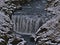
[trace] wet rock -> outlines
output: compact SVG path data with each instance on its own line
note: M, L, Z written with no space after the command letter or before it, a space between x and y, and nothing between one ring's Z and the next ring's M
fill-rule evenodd
M10 0L5 0L5 3L8 3L9 1Z
M20 5L15 8L18 10L22 10L22 5L21 7Z
M31 35L30 37L30 41L33 42L35 42L34 37L35 39L35 35Z
M3 7L2 10L5 11L8 9L5 7Z
M0 38L0 45L6 45L6 43L4 39Z
M4 41L6 40L4 40L0 38L0 42Z
M47 29L45 28L42 29L41 27L41 30L39 32L41 33L45 31L47 31Z
M17 36L17 37L13 35L13 30L12 32L13 28L12 30L13 25L11 20L10 20L9 16L8 16L1 12L0 17L0 41L1 39L0 45L17 45L18 43L23 43L21 42L26 43L22 41L26 41L22 38ZM21 44L19 44L19 45L20 45Z
M21 41L15 38L11 43L11 44L16 45Z
M43 43L43 45L50 45L48 44L53 45L58 45L56 44L60 43L60 37L59 39L60 35L60 30L59 32L60 28L59 25L60 27L60 23L57 21L60 20L60 18L57 18L60 17L60 16L58 16L57 17L52 19L48 21L43 25L40 27L36 34L36 41L37 45L39 45ZM44 31L44 29L42 33L40 32L42 27L42 29L46 28L47 30L48 31Z
M17 44L18 45L27 45L27 42L23 40L23 41Z
M26 41L22 38L16 37L18 38L14 38L14 39L11 43L11 44L16 45L16 44L19 45L25 45L26 43Z
M60 37L59 39L60 35L60 30L59 32L60 28L60 22L59 24L60 16L60 12L59 14L60 10L59 12L60 7L59 9L60 5L60 0L47 0L48 2L48 7L46 9L48 13L47 15L56 15L54 17L41 26L36 33L36 37L35 40L37 45L59 45L60 43ZM41 31L41 29L43 29L46 28L48 30L46 31L42 30L42 34Z

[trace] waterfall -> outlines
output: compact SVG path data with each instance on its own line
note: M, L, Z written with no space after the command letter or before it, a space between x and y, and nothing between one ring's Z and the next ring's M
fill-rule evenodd
M39 18L37 14L36 16L34 15L13 15L12 18L13 24L14 22L14 28L13 26L14 30L14 31L18 32L21 33L19 32L24 33L33 33L34 34L38 29L41 25L40 26L41 23L39 22L42 22L40 16Z
M45 9L45 4L47 3L46 0L34 0L32 1L28 4L23 5L22 7L23 9L22 10L18 10L15 12L14 13L12 16L12 20L14 24L14 31L21 33L35 33L41 25L45 22L46 22L45 19L47 17L43 17L47 15L47 12L43 9Z

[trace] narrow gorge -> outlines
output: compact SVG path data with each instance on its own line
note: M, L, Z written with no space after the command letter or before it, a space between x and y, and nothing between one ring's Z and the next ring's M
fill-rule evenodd
M34 0L32 1L28 4L26 4L22 6L22 10L18 10L15 12L14 13L12 16L12 20L14 24L14 28L13 26L15 32L18 32L16 33L21 34L24 39L27 40L28 44L29 45L34 45L36 44L32 44L35 42L30 42L29 40L31 35L35 35L35 34L39 28L40 27L47 21L49 20L54 16L56 15L47 15L47 11L45 11L46 6L47 2L47 0Z
M60 13L60 0L0 0L0 45L60 45L60 15L59 17Z

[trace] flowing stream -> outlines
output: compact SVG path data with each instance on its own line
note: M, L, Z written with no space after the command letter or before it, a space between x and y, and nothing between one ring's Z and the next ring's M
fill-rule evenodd
M45 4L47 3L46 0L32 0L29 4L25 4L25 5L21 7L24 9L20 10L17 10L12 17L12 20L14 24L14 31L15 31L22 35L22 37L29 43L26 45L36 45L34 44L36 43L32 42L29 41L30 37L31 34L35 34L35 33L38 29L41 25L42 27L42 24L46 22L48 20L54 16L52 15L53 16L48 16L46 11L44 10L45 8Z
M33 33L33 34L37 31L40 26L43 26L41 25L45 22L47 22L45 21L49 19L45 19L47 15L46 11L44 11L46 2L45 0L34 0L28 4L26 4L22 7L23 9L21 10L17 10L12 17L13 18L14 26L14 30L20 33L24 33L25 34L29 33L29 34ZM44 15L44 16L43 17L43 15Z

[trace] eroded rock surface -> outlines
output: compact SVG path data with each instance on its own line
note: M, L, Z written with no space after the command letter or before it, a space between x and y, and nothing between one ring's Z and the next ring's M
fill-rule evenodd
M60 8L60 0L48 0L49 4L48 2L48 5L46 9L48 13L47 15L56 15L54 17L41 26L36 33L36 39L35 37L36 45L60 45L60 13L59 8L60 10L59 6Z
M58 16L48 21L42 26L41 26L37 32L36 33L36 38L35 38L37 45L42 45L40 44L45 45L58 45L60 42L60 16Z
M48 3L45 10L48 10L46 11L52 15L59 15L60 13L60 0L47 0Z
M0 12L0 45L21 45L25 45L26 41L20 36L20 37L14 35L13 30L13 24L9 17L2 12ZM24 44L22 44L22 43L23 43Z
M1 0L3 1L0 0L0 10L4 12L4 13L10 17L11 20L12 13L13 15L15 11L18 10L22 10L22 5L26 5L25 4L30 2L32 0Z

